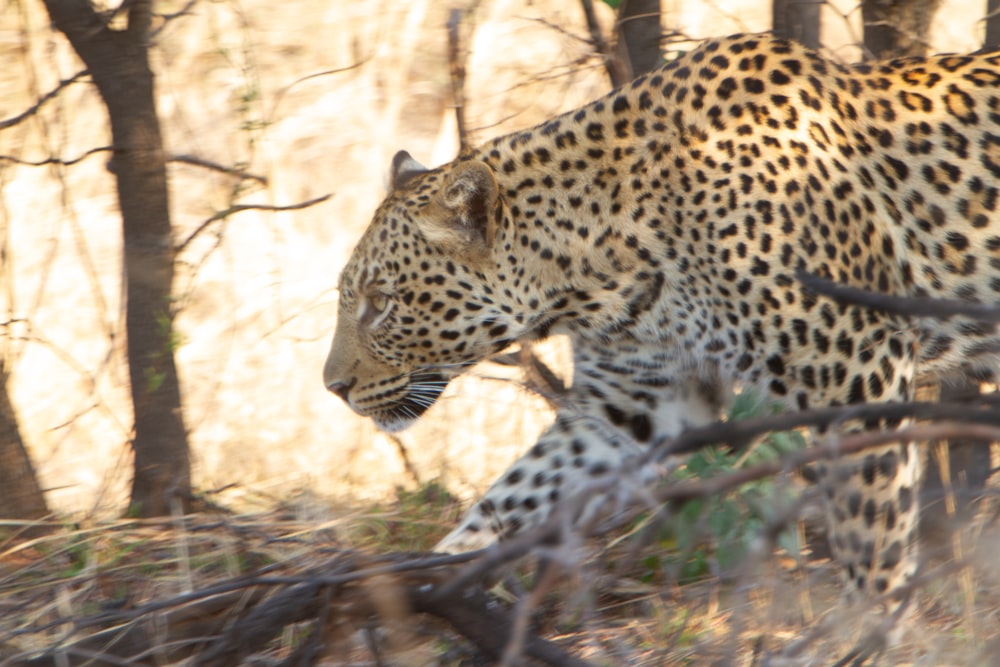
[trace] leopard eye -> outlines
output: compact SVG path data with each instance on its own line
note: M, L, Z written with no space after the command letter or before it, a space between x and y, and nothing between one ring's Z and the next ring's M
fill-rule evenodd
M381 292L373 291L366 295L362 302L360 316L360 321L371 328L376 328L381 325L392 310L394 304L389 296Z
M388 296L379 292L375 292L369 296L369 301L374 310L380 313L384 312L387 308L389 304Z

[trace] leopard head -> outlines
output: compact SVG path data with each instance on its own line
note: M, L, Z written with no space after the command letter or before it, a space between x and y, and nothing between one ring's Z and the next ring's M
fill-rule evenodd
M394 157L390 190L340 275L338 317L332 345L323 371L326 388L343 399L358 414L372 418L379 428L389 431L401 430L418 418L435 402L450 381L471 364L507 346L516 334L517 323L498 292L495 279L498 265L494 255L498 227L504 219L505 209L493 170L483 162L474 159L460 160L431 171L423 167L404 151Z

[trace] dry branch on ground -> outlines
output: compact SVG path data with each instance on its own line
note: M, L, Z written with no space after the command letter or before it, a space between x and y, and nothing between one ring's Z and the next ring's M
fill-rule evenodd
M240 550L249 561L277 560L231 576L213 577L180 594L165 594L160 590L135 591L145 599L121 602L96 613L53 613L53 598L37 593L38 567L27 567L0 578L0 588L10 600L0 631L0 655L4 666L121 665L156 665L184 660L196 665L232 665L267 658L267 664L345 664L330 660L345 644L345 636L368 636L369 650L378 651L379 643L411 644L420 618L438 620L489 660L517 664L523 657L545 665L585 665L587 638L575 633L556 641L543 638L544 629L532 621L562 578L581 575L588 557L578 536L568 530L575 503L568 503L544 525L480 553L456 555L397 553L373 555L338 545L334 548L296 544L296 557L277 557L269 550L283 541L265 530L249 531L224 518L217 526L225 535L239 534ZM778 460L711 479L667 484L653 497L671 512L684 502L725 493L753 480L787 471L808 462L883 444L890 439L928 439L959 437L1000 440L1000 418L986 396L979 405L915 404L832 408L731 423L722 423L688 433L673 444L679 451L690 452L710 444L747 442L775 428L838 424L857 419L897 420L914 414L946 421L920 423L897 431L857 433L791 453ZM488 593L491 584L530 554L540 555L534 586L510 605ZM586 489L582 497L619 492L625 480L611 475ZM89 577L70 583L69 588L101 587L109 576L96 567ZM190 558L192 536L203 534L194 517L181 522ZM23 549L14 543L0 553L0 569ZM598 527L602 532L636 514L634 510ZM154 544L145 555L161 554L165 544ZM136 524L147 540L149 524ZM640 503L639 510L657 509Z

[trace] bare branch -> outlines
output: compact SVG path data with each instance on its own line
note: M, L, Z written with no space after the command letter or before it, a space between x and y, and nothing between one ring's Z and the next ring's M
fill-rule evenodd
M704 427L686 430L674 439L662 439L656 442L647 455L651 461L661 461L670 456L691 453L707 445L720 444L738 446L768 432L778 432L807 427L827 428L835 424L857 420L862 421L882 420L897 423L901 420L918 418L924 421L945 420L1000 427L1000 412L987 399L980 404L919 402L905 403L876 403L813 409L786 413L766 417L728 422L717 422Z
M173 155L166 160L169 162L186 164L205 168L241 178L255 181L266 186L269 182L267 177L232 167L222 165L200 157L188 154Z
M836 458L894 442L922 442L960 438L966 438L988 441L1000 441L1000 426L964 423L955 421L918 425L902 429L871 432L858 432L837 438L836 444L820 444L804 449L791 452L777 459L707 479L673 482L655 495L660 502L691 500L715 496L750 482L758 480L820 460Z
M195 238L205 231L212 223L226 218L236 213L250 210L273 211L286 211L304 209L323 202L331 198L333 194L327 194L319 197L294 204L281 206L261 204L238 204L216 213L204 221L183 241L175 247L175 252L179 254L185 250Z
M56 87L51 90L40 97L35 104L16 116L0 121L0 130L17 125L38 112L42 106L57 96L63 89L76 82L80 79L90 74L89 70L85 69L78 72L72 76L59 82Z
M593 42L592 40L574 33L560 25L548 20L543 17L525 17L525 20L538 23L564 36L591 46L593 46Z
M874 292L859 288L840 284L800 269L796 273L796 277L807 289L833 299L837 302L868 307L882 312L909 317L928 317L946 319L957 316L967 317L987 322L1000 322L1000 307L996 306L953 299L943 299L920 297L898 296Z
M326 70L307 75L295 80L281 89L275 94L270 113L267 117L269 121L275 117L278 108L285 95L294 87L301 83L314 79L322 77L349 71L359 68L368 63L374 56L374 50L368 56L348 66Z
M176 19L187 15L191 13L191 10L200 0L188 0L188 2L181 8L175 12L163 14L154 13L154 15L160 18L164 23L151 31L150 36L151 38L155 38L170 22Z
M0 155L0 159L22 165L37 167L53 164L54 165L66 166L73 165L82 161L88 157L97 153L112 151L114 147L109 145L89 149L82 154L72 159L65 159L57 157L51 157L38 161L25 160L11 155Z
M181 154L168 157L166 162L187 164L223 173L243 179L252 180L266 186L269 182L267 177L233 167L222 165L204 158L188 154ZM110 152L116 148L111 145L91 148L75 158L67 159L56 157L50 157L36 161L23 159L12 155L0 155L0 159L22 165L35 167L49 165L69 166L79 163L89 156L103 152Z

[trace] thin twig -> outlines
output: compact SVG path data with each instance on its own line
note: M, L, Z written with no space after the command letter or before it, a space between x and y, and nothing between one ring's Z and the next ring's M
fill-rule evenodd
M238 178L256 181L262 185L266 186L269 182L267 177L233 167L227 166L196 156L188 154L173 155L166 160L169 162L186 164L200 167L238 177Z
M64 89L81 78L90 74L89 70L85 69L76 73L70 77L59 82L56 87L39 97L35 104L16 116L0 121L0 130L16 125L25 120L39 111L43 105L58 95Z
M581 36L557 24L542 17L525 17L525 20L538 23L549 29L553 30L559 34L588 45L593 46L592 40Z
M175 247L175 253L180 254L188 247L193 240L207 229L212 223L226 218L236 213L252 210L269 211L287 211L304 209L323 202L332 197L332 193L294 204L280 206L261 204L237 204L214 214L204 221L183 241Z
M158 36L166 27L171 21L187 15L191 13L191 10L200 0L189 0L186 4L176 12L160 14L153 14L161 19L163 23L154 30L150 31L150 38L152 39Z
M233 167L222 165L201 157L187 154L169 156L166 161L170 163L181 163L216 171L244 179L252 180L266 186L268 182L267 177ZM110 145L91 148L75 158L67 159L52 156L41 160L33 161L9 155L0 155L0 159L26 166L38 167L48 165L70 166L79 163L88 157L97 153L114 151L116 146Z
M421 487L423 483L419 474L410 457L405 444L401 438L396 435L388 432L386 435L390 441L394 444L402 462L405 470L410 479L417 487Z
M541 565L538 581L527 595L522 596L516 604L506 646L499 667L514 667L521 664L529 643L535 639L530 632L530 623L535 612L539 607L543 599L553 588L558 578L559 570L556 564L552 562Z
M36 167L48 165L70 166L80 162L86 158L97 153L112 151L114 147L109 145L93 148L88 150L76 157L71 159L65 159L57 157L51 157L38 161L27 160L9 155L0 155L0 159L22 165Z
M368 56L348 66L321 71L310 74L293 81L279 90L275 94L273 103L270 112L267 117L268 123L275 117L277 110L285 95L294 87L301 83L314 79L357 69L368 63L374 56L374 50Z

